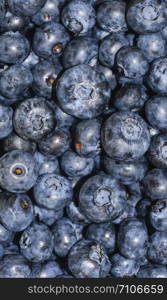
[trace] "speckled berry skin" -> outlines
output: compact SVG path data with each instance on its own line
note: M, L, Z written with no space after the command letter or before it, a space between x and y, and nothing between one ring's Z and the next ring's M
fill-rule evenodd
M51 257L53 249L53 236L50 230L47 226L42 223L33 223L33 224L26 228L26 229L22 234L19 242L20 246L21 252L25 258L29 260L30 262L34 262L38 263L43 262L47 260Z
M111 263L111 270L110 272L112 276L117 277L131 277L136 275L139 270L140 266L140 264L138 260L127 258L117 253L112 256L110 261Z
M10 9L14 14L18 15L31 16L33 15L45 4L46 0L26 0L28 1L20 0L8 0L8 4Z
M64 212L63 208L58 209L60 210L55 210L47 209L43 207L35 205L34 206L34 213L36 220L45 224L48 226L50 226L54 224L55 222L63 217Z
M56 157L51 155L45 155L37 151L34 153L34 157L38 165L39 169L39 175L47 174L49 173L53 173L60 174L59 163Z
M107 83L103 74L97 72L89 66L84 64L80 65L67 69L63 74L58 81L57 88L57 96L60 107L67 113L71 115L80 119L88 119L93 118L101 114L107 105L109 97L109 91L107 87Z
M167 115L167 98L166 96L162 96L156 95L152 97L146 102L145 109L145 114L146 118L151 125L152 126L156 129L162 129L167 130L167 123L166 119Z
M147 77L147 82L152 91L158 94L162 95L166 95L167 93L167 59L164 55L163 57L158 58L153 61L149 69L149 71Z
M153 261L153 263L161 264L162 265L166 265L167 263L167 232L162 232L156 231L150 236L149 243L148 251L147 256L149 260Z
M140 267L139 272L137 274L137 278L167 278L167 273L166 266L162 266L161 264L147 264L145 265Z
M167 168L167 135L166 133L162 133L164 134L155 135L152 139L150 147L148 153L148 157L152 165L158 168Z
M10 192L17 193L23 193L31 189L34 185L37 179L38 175L38 168L36 162L31 154L27 152L25 152L19 150L15 150L8 152L0 157L0 186L4 189Z
M8 254L7 256L6 254L0 262L0 278L29 278L31 271L31 269L28 263L28 262L22 255L18 254Z
M167 199L162 199L154 202L151 206L150 213L149 212L150 221L153 227L158 231L167 231L167 222L166 218L167 214Z
M82 186L80 190L79 199L79 206L84 215L93 222L98 223L106 222L113 220L121 214L122 214L125 207L125 198L126 194L124 189L117 180L113 179L112 177L100 175L95 175L97 176L90 177Z
M77 278L102 278L107 276L111 267L110 262L103 247L97 243L93 241L85 240L81 240L73 246L69 254L68 259L68 264L69 268L73 275Z
M14 233L7 229L0 223L0 244L6 247L10 244L12 243L14 237Z
M57 278L55 277L60 276L60 279L63 274L63 271L57 262L53 260L48 260L50 261L41 264L37 263L33 263L32 266L32 271L30 275L30 278Z
M116 112L110 116L104 124L102 130L102 144L105 151L112 159L117 160L125 160L130 161L138 159L148 150L150 143L150 134L145 121L139 115L132 112Z
M0 24L2 22L5 16L5 0L2 0L0 4Z
M72 198L72 188L70 183L65 177L55 174L44 174L38 178L36 185L34 187L34 197L37 204L46 208L51 209L59 210L60 208L64 207L69 203Z
M80 210L76 203L73 201L71 201L69 205L66 208L66 212L69 219L74 223L82 225L86 225L91 223L92 222L88 219L86 217Z
M25 194L16 194L4 192L5 193L0 193L0 219L3 225L9 230L14 232L18 232L22 231L30 225L33 220L34 216L33 215L34 211L33 210L33 205L31 199Z
M167 196L167 170L165 169L160 169L156 168L151 170L150 170L143 179L143 185L144 191L147 196L153 200L160 199L165 199Z
M28 152L32 154L35 152L36 148L36 143L28 140L23 139L19 136L13 131L12 133L5 138L3 139L2 143L4 152L8 152L14 150L20 150L26 152Z
M13 124L12 120L13 114L13 109L10 107L6 107L0 104L0 139L2 139L8 136L9 136L9 135L13 130Z
M23 101L15 110L13 122L16 133L26 140L35 140L35 141L39 140L43 137L50 133L55 127L55 123L54 112L52 108L48 102L43 98L39 98L35 97L37 98L30 98Z

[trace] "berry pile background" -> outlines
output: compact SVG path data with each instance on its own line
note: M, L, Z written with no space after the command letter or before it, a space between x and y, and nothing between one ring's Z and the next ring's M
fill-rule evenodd
M0 0L0 278L100 278L111 277L167 278L167 0Z

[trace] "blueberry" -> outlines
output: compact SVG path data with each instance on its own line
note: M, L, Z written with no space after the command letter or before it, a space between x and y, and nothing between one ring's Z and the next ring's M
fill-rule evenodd
M77 35L87 34L86 33L95 25L95 11L91 5L90 4L80 0L72 0L64 7L61 13L61 20L64 25L68 30Z
M23 193L27 191L33 187L37 179L38 175L38 170L36 162L31 154L27 152L24 152L20 150L14 150L4 154L0 159L0 186L4 189L10 192L17 193Z
M102 278L107 276L111 267L109 259L103 247L97 243L93 241L83 240L81 240L73 246L69 254L68 259L68 264L69 268L73 275L77 278Z
M136 207L137 215L140 217L147 217L147 215L148 215L150 211L151 203L150 199L146 198L141 200L137 203Z
M25 140L20 137L13 131L12 133L5 138L3 139L2 143L4 152L8 152L14 150L20 150L26 152L28 152L32 154L35 152L36 148L36 144L35 142L31 142L27 140Z
M51 257L53 249L53 236L50 230L47 226L42 223L34 223L28 227L22 234L19 243L21 252L25 258L32 262L39 263L41 263L47 260Z
M138 260L136 259L126 258L121 255L117 253L117 254L112 255L110 260L111 262L111 275L113 275L115 277L132 277L136 275L139 270L140 266L140 264Z
M31 199L25 194L16 194L4 192L0 194L0 200L1 198L0 205L0 219L3 225L10 231L17 232L22 231L30 225L33 220L33 213L34 213L33 209L33 205Z
M44 60L36 64L35 65L32 71L33 77L33 83L32 87L37 96L45 97L49 99L51 99L54 86L56 82L58 76L62 68L58 59L56 65L48 61Z
M28 68L32 69L35 65L39 63L40 58L31 50L30 53L27 58L23 61L22 65L23 65Z
M95 38L99 41L103 39L109 35L110 33L107 31L103 30L103 29L98 27L98 26L95 25L93 28L92 35L93 33L94 38Z
M0 61L4 63L11 64L18 64L24 61L29 54L30 52L30 45L28 41L25 37L25 36L19 33L20 32L13 33L15 32L8 32L1 35L0 36Z
M86 119L93 118L101 114L106 106L108 101L109 96L109 92L107 88L107 83L103 74L96 71L91 67L87 65L81 64L83 65L78 65L68 69L63 74L58 81L57 88L57 96L60 107L67 113L78 118L82 119Z
M39 27L37 27L33 37L33 49L36 54L40 57L47 59L60 56L61 55L66 44L69 40L69 35L65 28L60 24L55 22L48 22Z
M54 173L59 174L60 172L59 167L59 163L56 157L54 156L50 156L44 155L41 153L36 151L34 155L35 160L36 160L39 167L39 175L47 174L50 173Z
M10 243L9 246L5 247L4 250L5 250L4 255L10 255L13 254L11 255L16 254L18 255L19 253L19 247L13 243Z
M81 212L79 208L75 202L71 201L69 205L66 208L66 212L68 217L72 222L73 223L84 225L86 225L90 223L91 221L87 219L83 213Z
M0 74L0 94L1 92L3 96L9 98L15 98L20 97L22 100L22 96L24 92L26 92L31 85L33 80L33 77L31 71L26 67L22 65L17 65L14 65L8 68L1 73Z
M45 4L46 0L25 0L27 1L21 0L8 0L8 5L11 12L17 15L31 16L35 14L39 10L41 9L44 4Z
M57 128L61 128L68 129L73 125L75 124L77 119L70 115L65 113L60 107L55 104L55 103L54 101L55 106L54 113L55 111L55 116L57 124Z
M147 82L152 91L159 94L167 94L167 58L165 57L162 57L155 59L151 64L147 78Z
M137 47L142 50L143 54L146 56L148 61L150 62L159 57L165 55L166 51L166 45L165 41L162 36L161 33L157 32L159 33L154 33L139 35L137 39Z
M167 199L160 199L162 200L158 200L151 205L150 217L150 221L152 225L156 230L161 231L167 231L167 223L166 219L167 211Z
M144 104L148 98L148 96L146 92L146 88L142 85L132 84L128 84L128 83L124 85L119 89L117 90L116 91L114 95L114 105L117 109L122 111L126 111L130 110L134 112L139 111L144 105Z
M61 156L63 153L69 149L71 141L71 137L69 132L67 130L59 129L55 129L55 131L46 137L45 137L38 142L38 145L40 152L46 155L53 155L57 157Z
M0 243L0 259L2 259L4 255L4 248Z
M98 45L96 40L92 38L85 36L84 37L80 37L72 39L67 45L63 53L62 57L62 61L64 68L69 68L76 65L81 64L89 64L93 58L97 56L98 54Z
M127 24L125 18L125 12L126 6L125 2L119 0L117 1L113 0L112 2L110 1L105 1L98 7L97 12L97 22L100 27L104 30L110 32L114 32L127 31Z
M114 225L110 222L106 223L96 224L93 223L88 226L86 233L86 238L89 240L93 240L103 245L103 246L106 250L107 253L111 253L114 252L116 244L116 238L115 229Z
M29 17L23 16L17 16L10 12L11 11L6 11L5 16L6 17L2 20L0 28L0 32L7 32L11 31L15 32L20 31L18 32L24 33L25 30L30 21Z
M79 206L84 215L93 222L98 223L106 222L113 220L117 217L122 214L125 207L125 199L126 195L124 189L117 180L111 177L102 175L97 175L88 179L82 186L80 190L79 198L80 202L79 201Z
M122 214L112 221L114 225L115 224L117 225L119 224L125 220L130 217L136 217L136 210L134 206L135 205L131 205L133 204L128 200L126 203L124 210Z
M74 224L67 218L63 218L59 220L53 225L52 230L54 238L54 250L55 252L58 256L63 257L67 256L68 253L71 248L75 243L81 239L82 239L82 234L83 226L78 224Z
M36 184L34 187L34 196L35 200L38 205L48 209L60 210L59 209L64 207L69 203L72 198L72 188L69 181L64 177L59 175L53 174L45 174L37 178L38 179Z
M59 265L56 261L49 260L48 262L42 264L36 263L35 262L32 266L32 271L30 277L33 278L54 278L63 274L63 271Z
M5 255L1 261L0 262L0 278L29 278L31 271L30 267L27 260L21 255L19 254L8 254L10 255Z
M148 157L152 165L153 164L155 167L160 168L167 168L167 135L166 133L162 133L164 134L155 135L152 139L150 147L148 153Z
M25 100L21 103L18 106L15 110L13 123L16 133L23 138L27 140L39 140L43 137L50 133L54 129L55 125L55 123L54 112L49 103L43 98L30 98Z
M90 120L85 120L81 121L77 124L75 128L74 139L74 144L76 152L81 156L92 157L94 157L100 153L100 138L101 122L97 119L92 119Z
M167 171L164 169L160 169L157 168L150 170L146 175L143 180L143 185L144 191L147 196L153 200L158 199L165 199L167 196Z
M45 224L49 226L53 225L55 222L63 217L64 212L63 208L61 208L58 210L54 210L48 209L38 206L35 205L34 208L34 213L37 220L44 223Z
M154 263L160 264L162 265L166 265L167 263L167 232L161 232L157 231L150 236L148 251L147 255L149 260L150 260Z
M152 126L156 128L154 129L163 129L167 130L167 120L166 122L167 114L167 97L157 95L149 99L146 103L145 108L145 112L146 118L151 125Z
M157 32L161 30L165 27L167 21L166 20L165 10L166 6L165 7L165 2L161 0L134 0L127 4L127 12L126 17L128 24L135 32L140 33L144 33Z
M114 71L110 68L104 66L100 64L96 65L98 66L95 66L96 71L101 72L99 73L103 73L103 75L104 75L110 89L113 90L116 88L117 84L116 76L115 75Z
M85 176L89 174L93 171L94 164L94 160L91 158L80 157L79 155L74 152L70 151L67 151L62 155L60 164L63 171L69 176Z
M14 236L13 232L12 232L4 227L0 222L0 244L6 247L7 246L11 243L12 243Z
M117 52L116 57L116 66L118 71L121 76L124 76L131 79L137 79L145 75L147 72L149 68L149 65L147 60L143 54L141 50L135 47L124 46Z
M0 139L2 139L8 136L12 132L13 128L12 120L13 114L13 109L10 107L6 107L0 104Z
M0 7L0 25L3 20L5 16L6 9L4 8L6 8L5 5L5 0L1 0Z
M139 160L129 162L123 161L116 161L106 156L104 156L103 161L104 167L106 172L111 175L115 178L121 181L124 185L132 184L137 181L141 181L145 175L145 174L148 169L148 165L147 160L143 158Z
M118 50L124 46L128 46L129 45L129 41L128 40L123 33L116 33L118 34L113 34L109 35L102 40L100 45L99 52L99 60L103 65L108 67L111 68L114 66L115 62L115 57Z
M167 271L166 266L163 266L159 264L146 264L148 265L141 266L138 273L137 272L137 277L140 278L167 278Z
M117 112L113 114L106 120L102 129L102 144L105 151L112 159L117 160L125 160L130 161L138 159L148 150L150 143L150 136L149 131L145 122L139 115L129 111L127 112Z
M132 259L137 259L145 255L147 250L148 242L148 235L146 227L143 222L135 218L127 218L126 220L121 223L118 234L118 241L117 239L119 249L121 254L126 257Z

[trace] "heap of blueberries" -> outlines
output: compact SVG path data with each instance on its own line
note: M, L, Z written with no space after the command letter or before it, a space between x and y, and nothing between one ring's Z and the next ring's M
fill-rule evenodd
M167 0L0 0L0 277L53 278L156 277L167 277Z

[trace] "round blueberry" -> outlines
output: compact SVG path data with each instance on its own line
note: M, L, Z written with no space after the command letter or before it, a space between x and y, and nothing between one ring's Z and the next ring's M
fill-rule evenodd
M147 196L153 200L158 199L165 199L167 196L167 173L166 169L160 169L157 168L150 170L146 175L143 180L143 185L144 191Z

